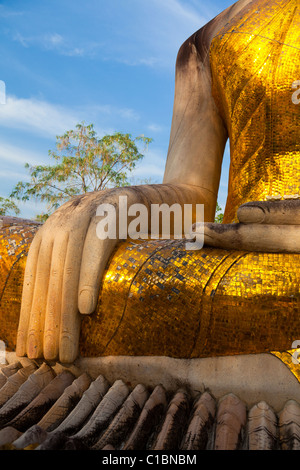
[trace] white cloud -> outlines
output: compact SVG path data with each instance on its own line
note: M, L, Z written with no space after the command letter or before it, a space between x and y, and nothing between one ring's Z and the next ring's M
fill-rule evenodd
M56 47L64 42L64 41L63 37L60 34L56 33L52 33L54 34L45 35L44 37L45 43L47 43L52 46Z
M100 5L93 9L94 16L99 18L99 30L96 35L92 35L90 30L81 29L77 34L69 30L41 32L36 30L31 34L23 34L21 30L13 34L13 39L19 42L24 47L35 47L50 51L54 51L61 55L76 57L84 57L115 61L131 66L162 67L173 66L177 51L181 43L218 13L216 7L207 6L204 2L197 3L192 0L185 1L181 0L131 0L131 2L124 2L120 1L113 2L107 12L110 16L103 18L103 10ZM108 32L107 28L108 22L111 26ZM103 33L101 28L103 23Z
M41 164L41 162L46 159L40 154L33 151L29 149L25 149L21 147L13 145L2 140L0 143L0 160L5 161L12 165L16 164L19 168L24 167L25 163L29 163L31 165ZM8 170L12 176L12 170ZM3 170L7 177L8 173Z
M16 203L19 208L21 212L20 217L27 219L31 219L34 220L38 214L46 213L47 211L47 206L45 203L39 202L33 199L28 202L16 201Z
M29 175L26 175L23 173L10 170L0 170L0 178L4 178L11 181L14 180L25 180L29 181L30 179Z
M120 117L125 119L127 120L138 121L140 118L139 114L135 111L133 109L127 108L113 108L112 106L111 110L111 114L115 113L113 112L115 111Z
M216 15L217 10L214 6L209 7L200 1L194 5L192 0L142 0L132 0L128 2L117 1L118 9L112 7L107 21L111 21L111 29L107 38L103 37L104 46L101 50L102 59L123 63L129 66L136 66L155 67L160 69L174 67L177 52L181 44L191 35ZM121 20L125 20L121 27Z
M136 177L141 177L146 178L144 177L151 178L157 178L162 179L164 175L164 167L158 167L154 164L142 164L134 171L133 176Z
M147 57L143 58L132 59L124 58L118 58L115 60L126 65L131 66L142 66L142 65L150 67L160 66L163 65L163 61L157 57L150 57L146 58Z
M108 105L93 105L84 107L70 108L40 100L34 98L28 99L12 96L8 96L6 100L6 104L0 106L0 126L8 128L24 130L34 133L37 133L45 137L51 137L65 133L66 130L74 128L77 123L88 120L90 122L100 120L105 116L109 116L113 117L118 116L122 119L132 122L140 119L139 115L135 110L128 108L124 108ZM107 133L107 130L101 129L100 134Z
M4 5L0 5L0 17L5 18L13 17L15 16L19 16L23 15L23 12L21 11L11 10L5 6Z
M214 15L210 16L202 7L202 2L199 2L198 8L194 8L190 3L177 0L153 0L153 4L155 9L154 13L157 19L158 20L151 23L156 26L156 41L154 40L155 46L160 48L164 56L164 60L168 62L167 57L169 54L173 54L170 58L174 65L174 56L177 52L181 44L191 35L199 29L211 19ZM153 42L153 36L149 38ZM159 48L156 52L159 53Z
M184 22L189 23L193 27L199 28L203 22L207 19L198 11L192 7L187 5L183 5L183 3L177 0L164 0L163 2L160 0L152 0L157 4L158 4L160 8L166 10L174 16Z
M14 34L13 39L13 40L18 42L24 47L29 47L29 42L30 42L29 38L25 38L21 33L18 32Z
M79 116L72 110L67 109L61 106L52 104L47 102L35 99L31 99L17 98L13 96L8 96L5 105L0 106L0 125L4 127L27 130L39 133L46 136L54 136L58 134L63 133L69 128L71 128L80 121Z
M149 125L148 124L148 129L153 132L158 133L163 131L164 129L163 127L157 124L153 123Z
M95 41L83 41L85 40L75 41L80 43L80 47L69 38L67 38L56 32L48 33L37 35L25 36L19 32L13 33L12 39L20 43L24 47L28 48L34 46L49 51L55 51L59 54L72 57L73 56L82 56L94 57L96 53L102 44Z
M164 174L166 159L166 154L159 149L151 149L146 152L144 159L140 162L137 167L132 173L132 178L150 178L156 181L161 182L163 178Z

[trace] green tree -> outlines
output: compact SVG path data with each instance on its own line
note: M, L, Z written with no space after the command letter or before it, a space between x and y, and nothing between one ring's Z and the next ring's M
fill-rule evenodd
M6 198L0 197L0 216L9 215L19 215L20 211L18 207L15 203L11 198Z
M223 221L224 213L223 215L222 209L217 202L216 210L215 221L213 222L218 223L222 223Z
M116 133L99 138L96 133L93 124L87 125L83 123L77 125L75 130L67 131L63 136L57 136L56 151L49 151L49 156L56 162L52 165L45 165L31 166L27 163L25 167L29 170L30 182L18 182L10 196L19 200L27 201L33 198L47 204L47 213L38 215L37 219L43 221L56 209L74 196L88 192L99 191L110 188L130 185L128 178L129 173L135 168L137 162L141 160L143 156L138 147L139 142L143 144L145 150L152 139L142 136L132 138L130 134Z

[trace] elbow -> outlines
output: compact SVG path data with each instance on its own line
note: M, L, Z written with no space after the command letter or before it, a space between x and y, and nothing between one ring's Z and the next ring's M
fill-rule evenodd
M196 60L197 62L202 63L207 59L210 45L210 23L203 27L196 32L185 41L181 46L178 52L177 57L176 64L176 68L180 70L181 69L187 67Z
M176 66L176 70L180 70L184 69L188 67L191 61L191 59L197 56L197 50L195 42L193 36L192 36L184 42L181 46L179 50L177 55Z

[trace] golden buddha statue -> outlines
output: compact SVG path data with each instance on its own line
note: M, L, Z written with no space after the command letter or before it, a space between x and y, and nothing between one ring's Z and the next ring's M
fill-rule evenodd
M300 336L300 189L300 113L299 0L240 0L198 31L182 45L177 57L175 97L169 149L163 184L114 189L80 196L63 205L39 228L25 223L13 227L4 223L0 237L0 298L1 338L20 356L72 362L78 356L168 356L178 358L194 358L278 351L280 358ZM128 196L128 204L141 203L149 208L153 204L204 204L204 248L187 252L184 240L98 240L96 207L103 203L117 204L120 195ZM223 225L213 224L225 144L230 138L230 168L228 194Z

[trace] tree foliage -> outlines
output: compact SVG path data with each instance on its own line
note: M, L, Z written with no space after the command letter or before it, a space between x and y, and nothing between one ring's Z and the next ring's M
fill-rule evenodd
M213 222L218 223L222 223L223 221L224 213L223 215L222 209L217 202L216 210L215 221Z
M10 196L23 201L27 201L33 198L47 204L48 213L36 216L40 220L44 220L61 205L73 197L87 192L100 191L107 188L130 185L128 175L135 167L137 162L141 160L143 156L138 147L139 142L143 144L145 150L152 139L142 136L132 138L130 134L116 133L99 138L96 133L93 124L87 125L83 123L77 125L75 130L67 131L63 136L57 136L56 151L49 151L49 156L55 161L53 165L45 165L31 166L27 163L25 167L29 170L30 182L18 182Z
M18 215L20 214L20 210L13 200L10 198L6 198L0 197L0 216L9 215Z

